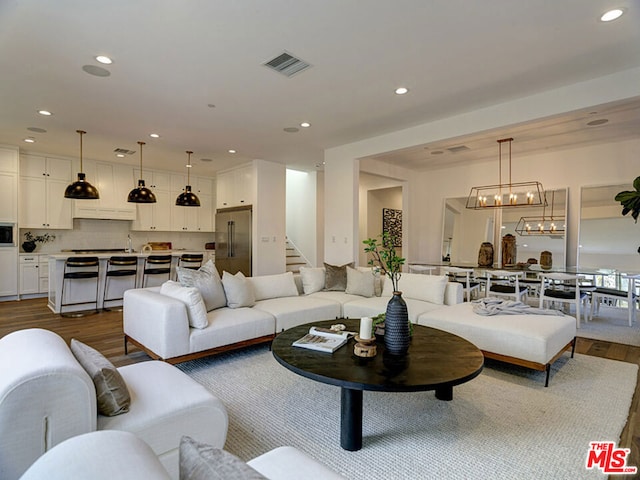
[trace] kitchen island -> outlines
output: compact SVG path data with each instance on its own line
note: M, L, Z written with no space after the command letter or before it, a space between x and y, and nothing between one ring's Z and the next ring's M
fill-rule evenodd
M55 313L60 313L61 297L65 261L70 257L99 257L98 296L97 309L104 308L104 291L108 259L114 256L137 257L137 267L136 288L141 288L145 259L151 255L172 255L170 279L175 279L175 268L181 255L186 254L204 254L203 263L214 258L215 250L198 251L192 250L156 250L148 252L135 252L129 253L115 250L110 252L100 251L83 253L65 252L49 255L49 281L48 306ZM96 286L95 279L76 279L66 282L64 303L93 302L96 294ZM121 298L125 290L132 288L133 282L132 277L110 277L108 298ZM66 306L64 312L91 310L96 308L94 303ZM148 276L146 286L157 286L166 281L166 275ZM108 307L115 308L122 306L122 300L108 301Z

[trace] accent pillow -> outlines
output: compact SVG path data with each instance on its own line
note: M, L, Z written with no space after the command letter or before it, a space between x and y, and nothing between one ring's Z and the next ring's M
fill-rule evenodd
M300 273L302 281L304 293L308 295L323 290L325 286L325 269L321 267L300 267Z
M194 287L183 287L180 283L173 281L168 281L163 283L160 289L161 294L174 298L183 302L186 306L189 323L191 327L201 329L208 327L207 311L201 295L198 289Z
M252 307L255 303L255 293L252 285L247 279L242 272L237 272L234 276L226 271L223 271L222 282L224 288L227 301L227 306L231 308Z
M381 273L379 268L375 267L358 267L357 269L362 272L371 272L374 277L374 295L379 298L382 294L383 287L384 277Z
M403 273L397 286L402 293L404 298L410 298L424 301L440 305L444 304L444 295L448 278L444 276ZM387 278L385 281L383 289L383 296L392 296L393 292L392 282Z
M325 271L325 286L324 290L329 291L345 291L347 284L347 278L346 267L348 266L352 268L354 267L354 262L340 266L337 266L324 263Z
M199 290L205 305L207 311L209 311L226 306L226 298L222 282L213 262L210 260L197 270L181 267L176 267L179 281L182 286L189 287L194 287Z
M98 412L103 415L108 416L114 416L128 412L131 400L127 385L115 366L98 351L79 341L72 339L70 343L71 350L76 359L91 378L95 386Z
M246 278L253 287L256 301L273 298L298 296L298 292L292 272L287 272L282 274L266 275Z
M265 477L237 457L228 452L194 440L188 436L182 436L179 448L179 480L267 480Z
M363 271L356 269L347 266L346 270L347 276L347 285L344 293L366 297L370 297L374 296L375 290L375 278L370 268L368 271Z

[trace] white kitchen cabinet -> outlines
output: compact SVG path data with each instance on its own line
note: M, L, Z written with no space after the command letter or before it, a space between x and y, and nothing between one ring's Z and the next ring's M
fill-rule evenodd
M248 205L252 205L254 201L256 186L254 169L253 165L246 165L246 166L220 173L217 175L216 186L216 202L217 208L225 208Z
M213 219L213 186L214 180L206 177L191 177L192 187L192 192L198 196L201 206L199 207L187 207L175 205L175 201L179 195L183 192L186 185L187 175L172 174L171 179L171 196L172 202L171 219L172 231L214 232Z
M198 210L198 232L214 232L214 199L211 195L203 194L198 194L201 202L201 206Z
M92 173L90 182L99 190L100 198L96 200L74 200L73 218L80 218L111 219L118 220L134 220L136 216L136 208L135 204L127 202L128 193L133 187L131 179L133 168L122 165L102 162L85 162L85 170Z
M0 296L16 296L18 293L18 247L4 247L0 249Z
M48 293L49 287L49 255L40 254L38 257L38 263L39 285L39 293Z
M132 230L137 231L171 231L171 200L175 201L175 199L171 199L171 194L169 191L155 190L154 192L157 202L146 204L136 204L137 208L137 215L136 220L132 222Z
M65 189L71 182L71 161L67 160L29 155L23 155L20 159L20 169L19 210L19 223L21 228L36 228L73 229L72 215L72 200L64 198Z
M21 255L19 260L20 270L19 284L20 286L19 291L20 295L40 293L39 270L39 255L30 254L28 255Z
M147 170L143 168L142 172L143 178L141 179L145 180L145 186L155 191L156 190L169 191L171 188L171 174L167 172L151 170ZM140 175L140 169L134 169L134 175L135 185L137 186Z
M0 148L0 222L16 223L18 220L18 149Z

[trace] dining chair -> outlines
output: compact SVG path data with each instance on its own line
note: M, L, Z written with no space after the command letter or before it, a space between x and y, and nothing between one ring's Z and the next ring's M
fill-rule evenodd
M463 293L465 301L471 301L473 295L479 290L481 285L480 282L475 281L473 277L474 273L474 269L470 268L452 267L447 267L443 269L449 277L449 281L463 284Z
M519 271L501 270L486 270L487 280L485 297L487 297L491 294L501 296L513 297L516 301L522 301L526 300L528 290L527 286L520 285L519 280L523 275L523 272Z
M604 300L609 300L615 302L622 300L627 300L628 316L628 321L629 327L632 327L636 319L636 311L640 301L640 297L636 290L640 285L640 273L633 275L625 275L624 278L628 279L628 288L626 291L617 289L601 287L595 288L591 294L591 300L590 317L593 319L594 311L599 312L600 303Z
M550 273L540 273L541 284L539 298L539 307L543 308L551 302L558 302L570 305L575 304L577 328L580 328L582 306L586 312L586 302L588 298L587 292L581 289L580 283L582 279L577 275L562 273Z

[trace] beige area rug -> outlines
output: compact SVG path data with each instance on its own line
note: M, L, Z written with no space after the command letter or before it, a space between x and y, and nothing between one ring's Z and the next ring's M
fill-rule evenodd
M629 327L628 320L628 310L625 308L620 308L601 306L598 314L589 322L582 322L581 327L577 333L579 337L612 342L619 343L627 345L640 346L640 314L637 314L636 323L631 327Z
M230 422L226 449L246 461L280 445L294 445L350 479L546 479L607 478L598 471L586 471L585 462L590 441L618 441L627 418L636 383L638 365L580 355L572 359L566 354L554 365L549 388L544 388L544 373L496 363L488 364L478 378L454 388L454 399L450 402L437 401L432 392L402 393L364 392L363 448L355 453L341 450L339 441L340 389L298 376L278 364L265 346L181 364L179 368L212 391L227 406Z

